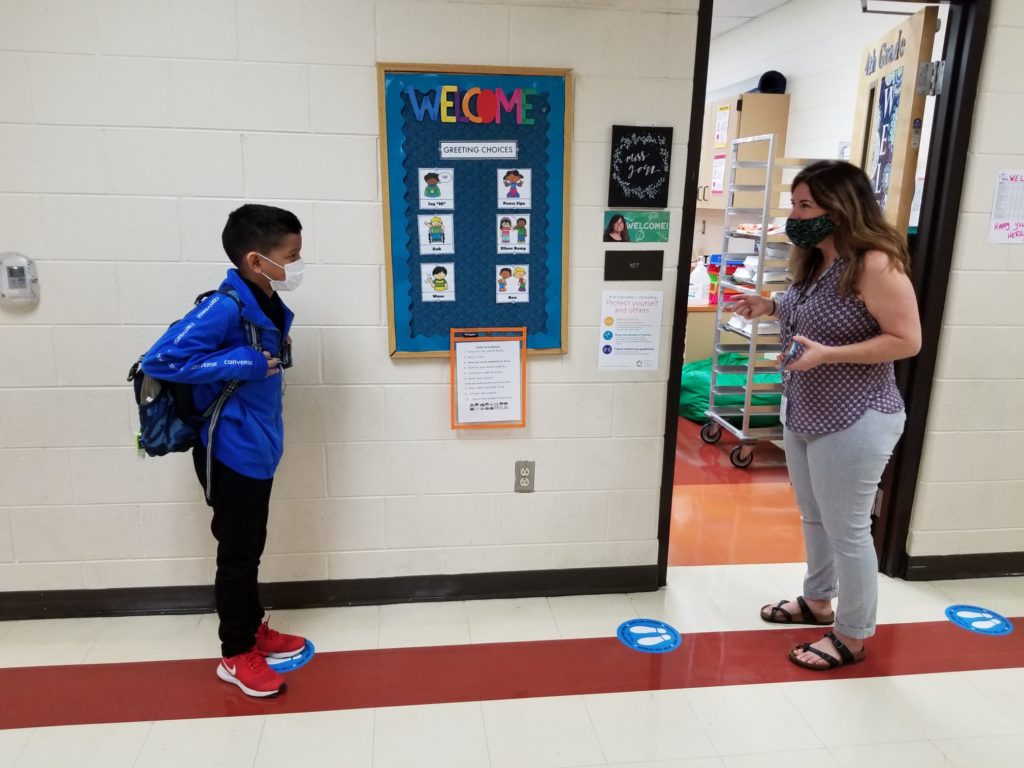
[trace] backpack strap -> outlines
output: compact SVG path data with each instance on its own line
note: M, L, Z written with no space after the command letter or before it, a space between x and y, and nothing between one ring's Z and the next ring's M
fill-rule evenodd
M211 294L218 293L227 296L233 300L238 307L241 320L248 345L259 351L263 351L257 326L249 320L246 319L242 313L243 308L239 293L233 288L219 288L215 291L211 291L200 295L204 299Z
M208 435L206 455L206 478L205 495L208 502L212 499L212 460L214 437L215 430L222 410L227 401L243 383L239 380L229 380L216 399L211 403L203 414L203 419L208 421ZM242 314L243 306L237 291L232 288L220 288L205 292L196 297L195 304L196 306L216 294L222 294L234 301L238 308L247 344L258 351L262 351L258 327Z

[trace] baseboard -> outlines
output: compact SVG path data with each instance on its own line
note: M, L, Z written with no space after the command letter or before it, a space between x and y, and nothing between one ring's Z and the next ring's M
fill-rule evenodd
M267 609L288 609L433 601L533 597L652 591L658 588L656 565L414 576L385 578L265 583L260 586L261 599ZM163 614L207 613L216 610L212 586L198 586L118 588L107 589L0 592L0 620L12 620Z
M905 579L909 581L927 581L949 579L981 578L1024 575L1024 552L1006 552L939 556L908 557Z

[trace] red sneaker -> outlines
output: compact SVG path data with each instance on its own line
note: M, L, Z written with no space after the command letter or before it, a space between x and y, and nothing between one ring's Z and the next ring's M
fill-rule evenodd
M268 667L264 656L254 649L248 652L227 658L222 658L217 670L217 675L221 680L237 685L243 692L252 697L273 697L285 690L285 682L279 674Z
M275 659L286 658L297 655L304 649L306 642L305 638L298 636L279 632L270 628L268 622L264 620L257 629L255 650L261 655Z

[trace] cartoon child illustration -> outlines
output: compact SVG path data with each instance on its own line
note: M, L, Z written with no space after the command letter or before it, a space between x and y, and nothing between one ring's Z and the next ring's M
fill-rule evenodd
M517 240L518 243L525 243L527 236L527 221L524 217L519 217L516 222Z
M447 269L443 266L438 265L432 270L432 277L426 280L427 284L431 286L432 290L438 292L442 292L448 290L448 284L446 279L447 273Z
M527 292L526 271L521 265L515 268L513 275L518 279L519 285L518 292Z
M444 224L442 219L437 216L432 216L425 224L428 230L428 243L432 244L437 243L444 243L445 239Z
M499 222L499 229L501 236L501 243L510 243L510 236L512 225L510 218L506 217L502 217Z
M437 198L441 196L441 191L439 187L439 177L437 173L433 172L429 172L423 176L426 184L424 191L424 197L429 198Z
M514 170L507 171L503 178L503 184L507 187L506 198L515 199L520 197L518 188L524 184L524 176L518 170Z
M498 292L507 292L508 281L512 275L512 269L505 267L500 269L499 273L498 288Z

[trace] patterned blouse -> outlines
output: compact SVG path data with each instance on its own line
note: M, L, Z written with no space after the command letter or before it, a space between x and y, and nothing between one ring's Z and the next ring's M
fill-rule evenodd
M852 426L869 408L885 413L896 413L903 409L904 403L895 382L893 361L874 364L837 363L820 365L808 371L789 371L784 373L784 395L787 401L785 427L795 432L817 434L837 432ZM828 346L850 345L876 337L881 333L880 327L861 299L854 295L844 295L838 290L845 260L838 258L817 280L805 288L792 285L780 301L778 312L783 350L787 349L796 334Z

